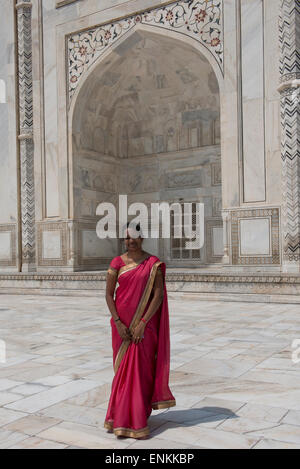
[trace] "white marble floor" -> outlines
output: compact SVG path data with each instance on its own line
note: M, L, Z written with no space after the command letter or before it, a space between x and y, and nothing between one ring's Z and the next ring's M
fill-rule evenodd
M300 448L300 364L292 361L293 341L300 338L300 322L299 305L200 301L195 296L169 293L172 356L170 385L177 401L177 407L161 411L154 411L149 420L152 436L147 440L139 441L127 438L117 438L102 428L113 375L109 315L104 298L4 295L0 295L0 339L6 343L6 363L0 363L0 448L238 448Z

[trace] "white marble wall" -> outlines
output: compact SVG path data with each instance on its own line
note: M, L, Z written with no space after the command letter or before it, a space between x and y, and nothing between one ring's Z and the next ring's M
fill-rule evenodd
M223 112L221 116L221 128L223 133L222 144L223 200L224 208L247 206L281 205L280 116L280 97L278 92L279 74L278 17L280 9L280 0L265 0L263 12L254 9L258 1L241 0L241 4L244 8L248 7L249 13L244 22L244 34L245 50L241 51L239 16L238 2L231 0L225 0L225 26L224 63L225 67L224 86L224 92L221 97ZM258 14L263 16L263 34L264 64L262 60L262 52L256 42L262 43L261 36L261 30L258 38L255 33L258 27L256 20L249 31L251 18ZM246 151L243 151L242 133L243 129L243 116L246 135ZM258 73L253 73L251 67L252 61L258 70ZM244 74L245 84L243 81L242 64L249 75ZM244 117L241 97L244 89ZM257 128L257 121L262 123Z
M281 204L280 130L280 99L278 91L279 74L278 21L278 16L280 9L280 2L276 0L241 0L241 89L242 93L241 112L243 139L241 151L243 164L241 202L253 204L258 203Z
M243 24L242 43L238 34L239 22L237 3L233 0L224 0L224 48L225 78L220 90L221 108L222 193L223 207L231 209L235 207L275 205L280 203L280 191L274 189L273 175L278 174L278 162L270 159L277 154L280 131L278 115L279 103L275 92L276 88L277 70L272 67L268 52L270 49L276 62L279 53L275 51L277 42L276 15L273 2L268 1L264 2L264 11L256 9L262 5L250 4L251 16L256 21ZM56 30L56 40L64 34L132 13L146 7L152 2L143 1L107 3L84 1L84 18L78 20L83 13L83 2L76 2L53 11L53 2L48 1L44 2L44 23L47 27L46 34L52 34L53 40L55 26L60 23ZM75 193L75 200L70 199L70 205L74 207L76 213L91 215L91 208L103 194L107 201L107 191L89 191L87 186L85 193L93 193L93 197L83 198ZM56 77L62 77L59 67L62 62L57 61L56 66L50 56L51 50L47 50L45 63L52 67L56 67ZM259 81L254 81L249 75L249 69L253 64L253 57L258 69ZM256 17L261 18L260 45L251 39L258 27ZM242 126L241 121L243 116L245 120L245 136L250 135L249 141L245 137L244 148L240 144ZM56 151L61 151L65 148L61 142L62 128L58 123L58 146ZM76 168L73 175L76 188L79 180L85 177ZM244 43L242 59L244 74L239 70L239 50ZM264 57L261 49L258 61L254 51L261 46L264 39ZM214 237L213 248L217 252L222 250ZM52 117L55 112L55 105L48 99ZM182 196L191 197L193 192L188 187ZM51 87L57 87L54 76L51 77ZM96 171L95 162L88 164L92 171ZM100 170L106 173L109 168L109 162ZM66 165L61 156L57 167ZM54 139L56 123L50 127ZM259 119L251 119L252 114L259 115ZM242 0L242 8L246 7L247 0ZM148 182L150 183L152 174L150 170ZM56 171L50 170L52 178ZM258 145L258 151L254 152L255 145ZM263 121L265 126L256 124ZM257 96L260 101L255 105ZM262 95L265 91L265 103ZM76 200L80 200L80 209ZM245 99L242 104L241 100L243 95ZM82 129L76 130L79 135ZM56 52L58 60L59 48ZM264 149L264 139L266 139L266 145ZM55 52L52 45L53 57ZM61 176L65 172L60 170ZM217 232L213 230L215 238ZM240 94L243 88L244 95ZM256 107L252 109L253 102Z
M221 95L221 132L223 208L229 210L229 218L224 235L229 245L228 257L225 262L238 271L236 249L240 252L243 241L240 232L235 236L236 223L234 214L238 207L251 210L260 207L280 207L282 199L281 185L280 128L280 97L278 92L279 74L278 19L280 8L280 0L264 0L263 5L263 50L264 54L262 62L262 51L255 45L257 24L247 33L251 41L246 44L246 50L241 51L240 11L238 2L227 0L225 4L225 29L224 62L225 66L224 91ZM249 250L244 259L245 263L267 264L264 256L257 257ZM243 128L243 110L245 119L244 130L250 137L246 143L246 153L244 152L242 136ZM240 52L244 52L244 66L249 69L250 76L245 77L246 83L243 83L243 75L242 71L243 59ZM266 245L271 234L268 229L260 233L262 243ZM259 71L259 81L255 84L256 76L249 65L253 59ZM248 5L251 11L257 2L248 2L248 0L241 0L241 5ZM280 257L277 253L271 261L280 265ZM245 19L246 31L250 24L251 15ZM243 108L242 97L247 98L247 87L250 92L249 100L245 99ZM257 122L265 123L257 127ZM232 239L239 244L234 246ZM264 98L262 94L262 85L264 89ZM276 235L272 242L276 241Z
M10 232L0 232L0 259L3 261L9 261L11 258L11 236Z
M71 2L58 8L56 0L38 0L33 7L33 54L35 153L36 199L37 221L50 220L70 220L77 216L89 219L91 207L102 199L111 200L114 190L86 190L84 200L76 189L83 189L78 182L83 176L72 165L72 153L71 126L67 119L65 40L66 34L129 15L149 7L166 3L162 0L87 0ZM262 137L261 133L257 153L248 146L249 151L243 154L240 140L241 122L241 81L242 75L238 60L240 48L238 29L237 2L233 0L224 0L224 80L218 75L220 87L220 138L222 169L222 207L233 211L238 208L281 207L280 106L278 89L279 73L278 16L280 0L264 0L264 126L265 152L263 158ZM17 223L16 121L15 106L14 31L14 12L11 4L5 0L1 0L1 25L0 80L4 80L6 91L5 104L0 95L0 137L1 141L0 160L1 164L0 181L0 224ZM257 45L251 40L258 25L248 22L244 55L246 61L252 57ZM220 254L220 227L212 229L213 236L212 249L216 254ZM202 188L189 188L181 190L181 195L186 198L203 196ZM102 160L101 170L105 176L117 169L114 162ZM250 79L251 97L261 97L261 79L258 86ZM250 241L244 236L241 246L243 252L251 253L251 232ZM256 122L246 119L248 135L255 135ZM176 187L161 191L160 198L172 197ZM262 229L261 234L265 247L268 240L267 229ZM169 165L164 171L173 172L177 163L159 163ZM220 203L216 202L211 208L212 213L220 212ZM94 245L92 241L86 245L87 252L93 254ZM98 171L89 157L89 167L91 171ZM73 246L73 235L69 234L68 246ZM244 75L244 92L249 77ZM135 196L139 193L141 200L146 197L137 190ZM46 247L42 254L51 256ZM208 177L208 172L203 171L203 178ZM186 40L187 47L191 46L191 40ZM253 112L244 108L249 115ZM253 170L259 168L257 175ZM260 67L259 76L263 75Z
M264 202L266 198L265 175L265 118L264 114L265 110L264 93L264 29L263 0L241 0L241 65L242 97L241 101L242 113L242 141L243 163L243 201L248 203L257 202Z
M61 240L61 232L58 230L56 230L51 231L43 231L42 241L43 245L43 259L59 259L62 257Z
M0 41L1 45L0 52L0 140L1 144L0 151L0 225L17 224L18 211L17 198L17 167L16 144L17 128L16 130L15 91L15 79L14 12L13 3L5 0L0 1L1 14ZM11 258L11 240L9 233L1 232L0 266L5 264L7 260ZM11 265L10 269L17 267Z
M240 235L240 256L271 256L271 246L270 239L271 227L269 218L262 218L260 219L242 219L239 221Z
M240 165L239 142L239 135L240 117L238 113L239 92L238 87L238 65L237 61L238 47L237 29L238 25L237 21L236 0L227 0L224 4L224 80L223 89L221 93L221 142L222 164L222 191L223 207L226 208L240 206Z
M280 9L280 0L264 0L264 26L265 30L264 35L265 63L265 130L266 174L266 200L267 204L281 206L282 202L282 178L281 155L281 131L280 108L280 95L278 91L278 86L280 77L279 74L280 50L278 46L278 17Z

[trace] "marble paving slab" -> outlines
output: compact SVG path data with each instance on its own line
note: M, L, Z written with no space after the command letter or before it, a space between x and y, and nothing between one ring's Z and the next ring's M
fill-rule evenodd
M170 295L169 302L171 334L171 362L170 385L177 401L177 406L168 410L153 411L149 419L150 436L148 440L138 441L130 438L118 439L103 428L113 376L110 319L104 295L83 297L42 296L26 295L0 295L0 339L5 340L7 348L7 362L0 365L0 448L40 449L111 448L187 448L300 449L300 364L292 362L292 342L300 337L300 318L298 305L197 300L197 296L183 297Z

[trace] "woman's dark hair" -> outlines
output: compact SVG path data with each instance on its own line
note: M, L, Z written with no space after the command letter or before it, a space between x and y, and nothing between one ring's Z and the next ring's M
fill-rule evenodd
M141 228L140 223L135 223L127 222L126 226L125 224L122 231L125 235L125 232L129 227L130 224L130 229L132 229L139 233L139 237L143 238L143 236ZM125 238L126 237L122 238L125 239Z

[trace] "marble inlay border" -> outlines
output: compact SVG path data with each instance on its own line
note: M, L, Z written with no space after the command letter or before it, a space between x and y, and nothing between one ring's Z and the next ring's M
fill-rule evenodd
M68 251L67 246L67 239L68 227L67 223L63 222L53 222L49 223L37 223L37 231L38 253L38 265L46 267L51 266L66 266L67 264ZM45 258L43 256L43 232L50 232L53 231L60 231L61 254L61 258L57 259L57 258L53 259Z
M231 275L227 273L222 274L190 273L174 273L166 272L166 280L169 282L200 282L233 283L233 284L242 283L279 284L277 285L288 284L300 284L300 276L295 274L263 274L255 275L235 274ZM106 281L107 270L99 273L66 273L60 274L56 273L46 274L26 274L22 273L12 274L0 274L0 280L19 280L21 281L28 280L42 281L40 280L51 281Z
M280 264L280 254L279 231L279 208L268 208L264 209L242 209L231 212L231 229L232 251L232 261L233 265L259 265L263 264L266 265L270 264L273 265ZM239 220L244 219L244 220L254 218L258 219L270 217L271 221L271 248L272 256L240 256L240 243Z
M5 267L16 266L17 262L16 248L17 234L17 228L15 224L3 224L5 225L0 225L0 231L1 233L5 232L9 232L10 234L10 259L0 259L0 266L1 266Z
M69 101L70 101L83 75L96 60L114 43L138 25L143 24L175 31L184 35L192 37L202 44L212 55L223 73L224 69L223 64L224 35L223 26L223 0L180 0L167 5L152 9L148 9L136 14L116 20L108 24L103 24L85 31L77 32L67 36L67 53L69 91Z

